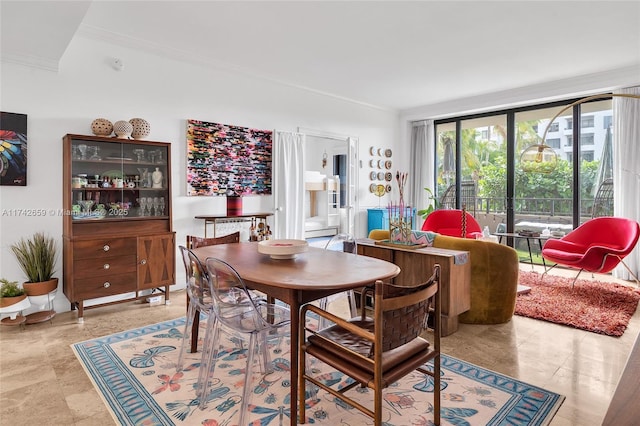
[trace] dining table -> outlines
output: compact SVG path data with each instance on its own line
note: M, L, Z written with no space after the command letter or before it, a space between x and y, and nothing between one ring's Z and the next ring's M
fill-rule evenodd
M298 329L300 325L299 313L301 305L334 294L372 284L377 280L388 280L400 274L400 268L395 264L379 259L309 246L308 251L300 253L289 259L276 259L267 254L259 253L257 242L242 242L202 247L192 250L203 263L209 257L220 259L234 267L248 288L262 292L271 298L277 299L289 305L291 330L290 395L290 425L297 425L298 369Z

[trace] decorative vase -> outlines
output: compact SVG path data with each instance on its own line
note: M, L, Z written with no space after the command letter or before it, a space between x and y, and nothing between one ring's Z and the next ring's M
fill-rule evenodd
M113 131L113 124L108 120L104 118L96 118L91 124L91 129L94 135L99 136L110 136Z
M46 295L53 291L57 289L58 285L58 278L52 278L51 280L40 282L27 282L23 283L23 287L27 296L35 296Z
M13 305L17 304L27 298L27 294L23 294L23 295L11 297L4 297L0 298L0 309L7 312L2 312L5 313L14 312L9 309L6 309Z
M242 197L238 196L227 196L227 216L237 216L242 215Z
M160 171L158 167L156 167L154 172L152 174L152 188L163 188L162 184L163 176L162 172Z
M113 130L117 137L126 139L130 138L133 131L133 125L127 121L121 120L116 122L113 126Z
M150 124L145 120L141 118L133 118L128 121L133 126L133 130L131 136L135 139L144 139L149 135L150 131Z
M0 322L3 325L22 325L26 320L25 316L19 315L21 311L30 307L30 302L25 293L24 295L10 298L0 298L0 314L5 314L9 316L4 318ZM6 303L8 306L1 306ZM15 302L11 300L15 298Z

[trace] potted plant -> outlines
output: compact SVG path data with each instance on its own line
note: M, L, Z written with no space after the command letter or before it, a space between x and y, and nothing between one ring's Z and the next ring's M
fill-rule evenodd
M57 255L57 248L55 240L41 232L33 234L29 239L22 239L17 243L12 245L11 248L17 259L20 267L29 280L23 284L23 288L28 296L35 296L47 294L56 289L58 285L58 278L53 278L54 271Z
M424 188L427 193L427 198L430 202L428 206L424 209L418 210L417 214L421 216L424 219L438 207L438 203L437 200L433 194L433 192L428 188Z
M17 281L10 281L4 278L0 278L0 308L5 308L18 303L25 299L27 296L25 293L23 288L19 287Z

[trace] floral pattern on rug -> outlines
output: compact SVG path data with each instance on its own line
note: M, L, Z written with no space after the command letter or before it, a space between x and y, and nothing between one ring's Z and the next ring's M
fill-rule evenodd
M237 424L241 405L246 361L246 350L240 347L238 339L225 335L224 349L219 354L205 410L200 410L196 392L201 353L186 354L183 372L175 372L185 321L185 317L71 345L73 350L119 425L187 425L232 426ZM547 425L564 400L562 396L456 359L442 355L442 424L462 425ZM291 413L289 401L290 377L289 340L269 347L274 369L270 374L259 374L257 364L253 369L248 419L251 425L289 425ZM388 388L383 396L385 425L433 425L433 380L415 371ZM370 418L322 391L315 393L307 386L307 424L358 425L373 424ZM328 382L347 384L349 379L321 364L312 362L310 367ZM368 389L356 388L350 392L366 403L373 401ZM199 335L204 336L204 328Z

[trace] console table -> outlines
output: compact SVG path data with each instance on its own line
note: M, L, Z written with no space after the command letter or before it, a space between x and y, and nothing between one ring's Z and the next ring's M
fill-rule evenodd
M262 212L258 213L251 213L235 215L203 215L195 216L195 219L201 219L205 221L205 228L204 237L207 238L207 224L213 224L213 237L216 238L216 223L237 222L249 222L255 219L259 220L266 224L266 218L273 215L273 213L267 212Z
M376 245L375 240L367 239L357 239L357 246L358 254L373 257L391 262L400 267L401 273L391 281L398 285L412 285L424 282L431 274L434 266L437 262L441 267L440 286L442 310L442 335L447 336L458 330L458 315L470 309L471 305L470 298L470 264L468 252L428 247L417 249L405 248L399 245Z

